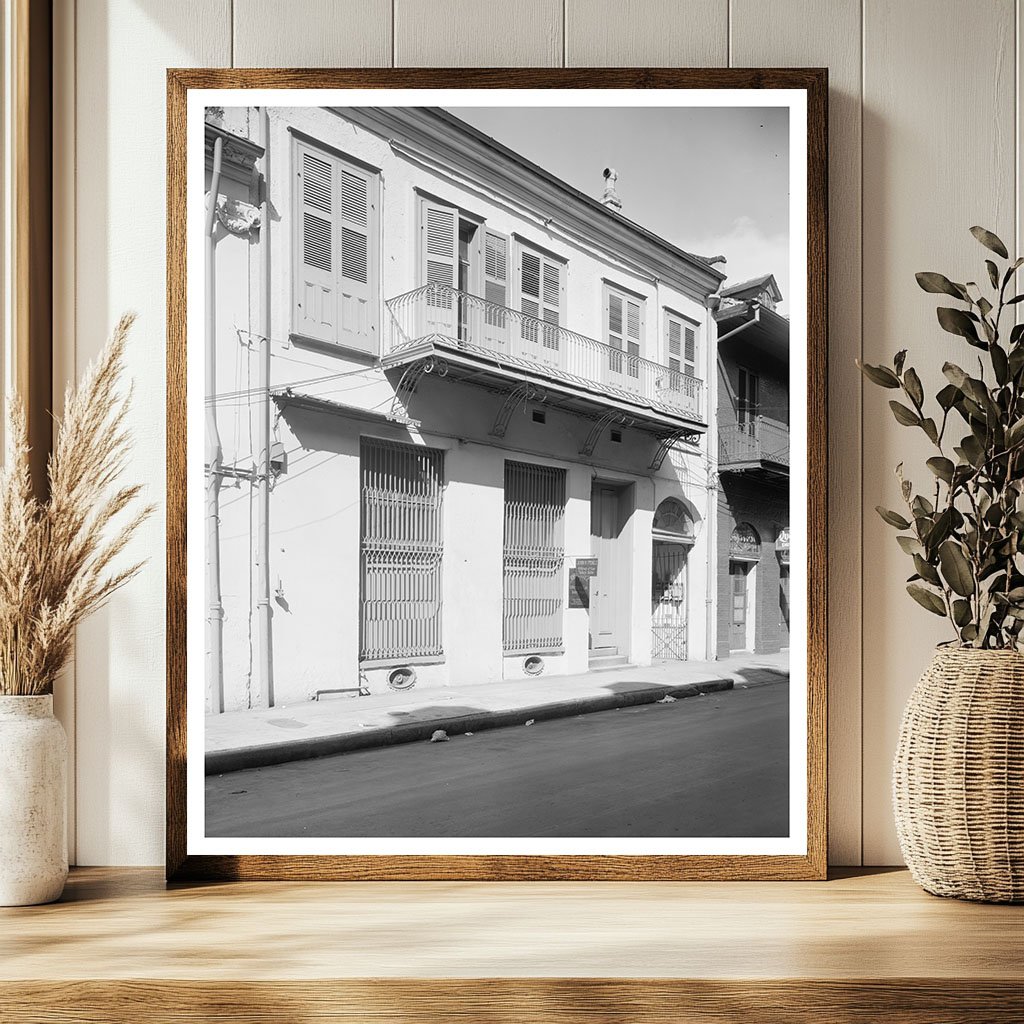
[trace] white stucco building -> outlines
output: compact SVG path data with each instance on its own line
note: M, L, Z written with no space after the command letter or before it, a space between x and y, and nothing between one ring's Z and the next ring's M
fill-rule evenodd
M707 303L724 277L714 266L633 223L619 208L611 174L605 195L587 196L443 111L432 108L306 108L210 110L207 129L208 187L220 152L212 321L215 366L207 372L208 416L220 440L208 446L207 473L217 511L208 534L208 710L309 701L320 691L481 683L542 672L556 692L559 676L620 660L645 666L654 657L713 658L716 620L714 467L715 327Z

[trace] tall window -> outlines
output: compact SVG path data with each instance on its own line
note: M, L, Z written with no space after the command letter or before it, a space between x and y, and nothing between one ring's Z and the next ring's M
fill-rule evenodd
M742 367L738 371L737 406L738 423L742 429L751 434L755 434L757 417L759 413L759 378Z
M294 152L295 209L293 249L295 256L293 295L293 332L302 337L373 353L377 353L379 297L377 279L377 242L379 231L378 174L312 144L296 141Z
M521 331L523 340L535 343L552 353L556 353L560 345L558 328L564 321L564 286L565 264L542 252L519 245L519 274L520 310L525 316L522 322Z
M503 627L504 648L507 653L534 653L562 648L562 630L565 495L567 473L562 469L506 460L505 467Z
M360 658L364 661L391 661L442 654L441 628L443 535L442 528L443 452L423 446L363 438L360 453L361 496L361 619Z
M635 378L639 377L640 359L645 331L645 303L643 299L606 283L604 290L604 313L605 343L610 347L609 358L609 368L613 375L622 374Z
M698 325L693 321L666 309L667 357L667 365L673 373L674 386L679 387L678 379L674 375L681 373L691 377L697 377L698 357Z

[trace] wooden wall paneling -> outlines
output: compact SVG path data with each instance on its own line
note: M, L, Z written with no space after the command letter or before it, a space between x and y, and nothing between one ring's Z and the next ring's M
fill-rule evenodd
M230 63L230 0L110 0L77 0L75 53L77 170L76 210L61 215L75 217L76 260L77 358L80 369L97 353L123 310L135 309L140 315L128 347L127 370L135 385L130 423L136 446L124 478L146 483L148 499L163 503L165 446L163 417L152 414L165 404L165 74L167 66L224 66ZM124 588L79 630L76 681L78 862L88 864L152 864L162 862L164 809L164 525L161 511L146 524L124 557L149 559L141 575Z
M394 0L394 66L399 67L556 67L563 65L563 0L506 0L491 4L469 0Z
M987 254L967 232L978 223L1011 240L1015 233L1015 0L966 4L958 0L864 0L864 356L870 363L889 362L895 349L908 348L907 364L917 367L929 394L937 389L942 361L968 359L964 344L936 326L936 296L923 294L914 281L915 271L938 270L958 280L985 280L982 260ZM920 430L898 427L885 407L887 395L872 387L864 398L864 568L863 641L864 663L864 861L870 865L901 862L892 822L890 770L903 705L937 643L950 638L948 624L916 606L905 592L908 562L873 509L878 504L896 508L900 496L891 469L902 459L911 476L925 484L931 475L919 469L932 450Z
M705 67L726 66L728 62L728 0L636 0L628 6L629 16L624 18L622 0L566 0L566 67Z
M861 864L861 463L861 377L853 362L861 353L861 0L832 0L827 18L822 18L817 0L731 0L731 67L828 66L829 70L830 276L829 371L829 545L831 569L829 599L829 850L831 864Z
M340 5L334 0L290 0L285 5L278 0L233 0L233 67L343 67L390 66L392 59L392 0L361 0Z

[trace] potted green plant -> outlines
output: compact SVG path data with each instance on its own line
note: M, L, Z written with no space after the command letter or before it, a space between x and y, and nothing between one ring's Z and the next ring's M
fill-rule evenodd
M964 358L942 365L943 384L930 400L904 349L895 354L891 366L859 364L864 375L876 385L898 393L888 404L898 424L923 432L934 450L915 481L900 463L895 469L904 508L877 507L880 517L897 532L897 542L914 564L906 586L910 596L929 612L948 620L950 641L940 646L912 694L903 715L894 767L893 792L897 831L905 860L917 882L936 895L995 901L1024 900L1024 656L1020 652L1024 622L1024 324L1012 323L1023 294L1013 294L1014 277L1024 258L1010 263L1005 245L993 232L973 226L972 235L1000 261L985 258L987 284L959 283L932 271L915 275L922 290L953 300L936 308L939 327L963 340Z
M76 392L69 388L48 464L49 495L41 501L32 493L25 416L16 399L10 405L8 454L0 473L0 906L37 904L59 898L68 873L66 834L66 737L53 712L53 685L73 650L76 626L140 569L141 564L116 565L130 538L153 509L137 506L141 487L116 485L131 448L126 421L128 398L118 393L125 345L133 317L126 316Z

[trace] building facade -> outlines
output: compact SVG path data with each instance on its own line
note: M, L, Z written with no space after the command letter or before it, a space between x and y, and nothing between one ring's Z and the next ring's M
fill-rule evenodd
M720 485L718 547L718 612L717 655L722 658L737 652L774 653L789 647L789 322L774 309L783 297L773 276L769 275L723 289L715 316L718 338L718 469Z
M207 390L207 677L209 711L300 702L334 691L367 692L485 682L543 674L551 679L599 664L715 657L717 516L714 466L715 326L710 299L724 279L719 270L623 217L609 170L603 198L587 196L445 112L428 108L210 108L207 129L207 189L218 197L212 225Z

